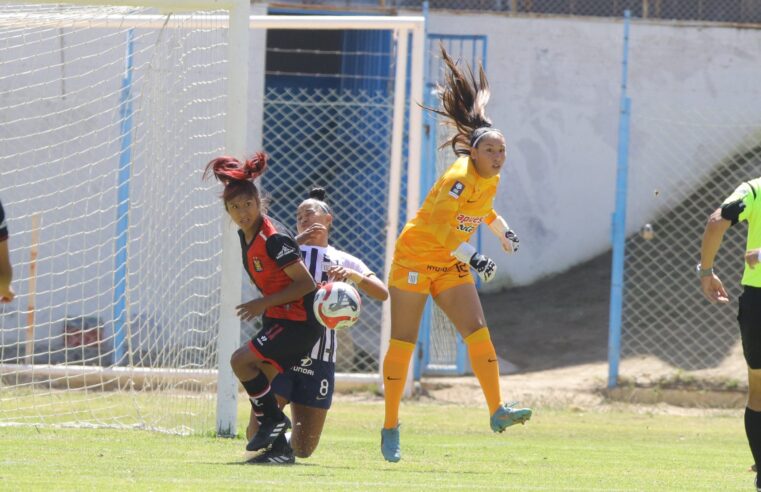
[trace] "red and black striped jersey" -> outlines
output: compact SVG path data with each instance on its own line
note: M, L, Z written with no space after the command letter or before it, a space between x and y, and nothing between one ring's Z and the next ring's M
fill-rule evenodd
M290 231L278 221L263 215L261 225L251 242L247 244L242 230L238 231L242 249L244 267L253 283L264 297L282 290L294 281L283 271L285 267L302 260L299 247ZM314 291L303 298L291 302L287 304L270 307L264 312L265 316L272 318L304 321L308 319L308 314L304 306L312 307Z

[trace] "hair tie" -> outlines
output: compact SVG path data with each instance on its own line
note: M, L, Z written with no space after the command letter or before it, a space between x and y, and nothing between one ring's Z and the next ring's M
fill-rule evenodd
M317 198L312 198L318 205L323 211L323 212L327 214L332 215L330 208L324 201L316 199Z
M492 132L496 133L504 138L503 133L498 129L491 127L480 127L475 130L471 133L470 142L470 147L475 148L482 137L483 138L487 134Z

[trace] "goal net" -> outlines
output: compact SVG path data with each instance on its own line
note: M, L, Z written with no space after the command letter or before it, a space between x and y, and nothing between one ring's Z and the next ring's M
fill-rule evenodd
M16 299L0 308L0 425L95 425L135 427L196 434L216 428L221 434L235 433L237 385L229 368L229 355L256 327L238 323L227 307L254 296L241 272L239 245L230 241L232 226L220 204L218 184L200 180L204 164L219 154L244 155L262 148L272 156L272 166L260 184L272 200L270 215L295 228L295 208L313 185L325 185L337 218L331 243L365 260L382 278L386 268L389 230L398 228L403 134L394 116L404 111L404 84L397 84L399 54L406 68L408 23L377 25L334 23L313 16L300 27L297 15L282 22L279 29L300 30L310 23L336 35L339 44L313 45L312 50L268 42L276 23L249 16L248 2L191 2L198 11L176 10L188 2L134 1L143 7L91 5L0 4L0 111L6 116L0 124L0 195L8 220ZM360 325L339 346L340 370L350 373L377 373L383 317L381 306L368 302ZM241 57L240 45L248 46L248 32L241 35L224 8L238 9L251 29L250 56ZM292 55L316 59L331 71L294 71L285 59ZM377 31L379 41L351 42L348 28ZM314 81L332 80L330 88Z

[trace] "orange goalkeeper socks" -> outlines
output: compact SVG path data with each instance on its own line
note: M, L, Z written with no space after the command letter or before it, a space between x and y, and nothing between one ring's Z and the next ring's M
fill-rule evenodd
M480 384L486 400L491 416L497 410L502 403L499 382L499 366L497 356L493 345L490 338L489 332L487 327L482 327L464 339L467 346L472 369Z
M385 413L384 428L388 429L395 428L398 424L398 412L404 389L410 362L416 344L391 338L389 348L384 358L383 369L385 408Z

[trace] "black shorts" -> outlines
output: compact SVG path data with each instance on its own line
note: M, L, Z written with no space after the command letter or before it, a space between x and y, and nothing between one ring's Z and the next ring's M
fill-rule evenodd
M262 316L262 328L248 343L249 349L263 360L270 363L281 373L286 369L298 364L302 357L308 354L326 329L315 320L299 321L271 318Z
M744 290L739 299L739 308L737 317L740 327L743 351L748 367L752 369L761 369L761 288L744 286Z
M276 394L291 402L317 408L330 409L334 387L335 371L335 363L314 359L305 355L298 363L277 376L272 383L272 388Z

